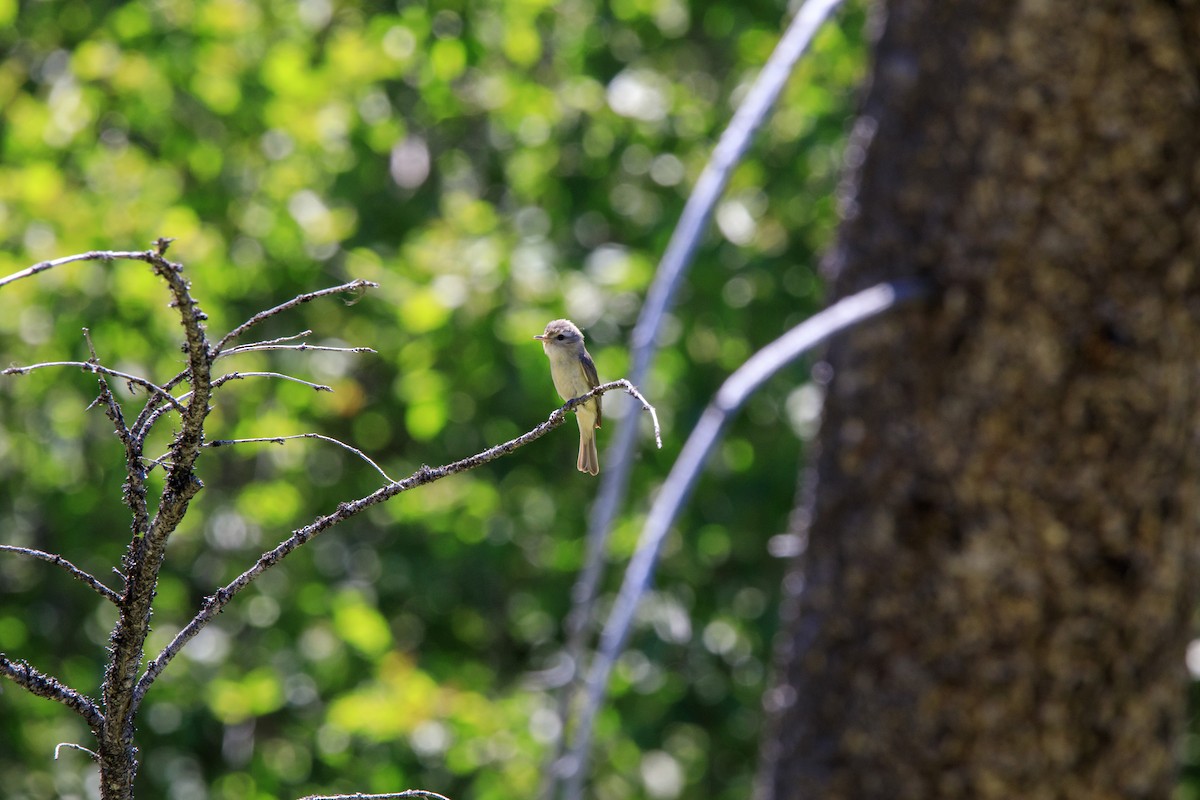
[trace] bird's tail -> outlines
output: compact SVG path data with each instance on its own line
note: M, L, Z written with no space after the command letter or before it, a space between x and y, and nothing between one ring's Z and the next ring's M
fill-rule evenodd
M581 431L580 440L578 461L577 466L578 470L593 475L597 475L599 471L597 447L594 434L588 435Z

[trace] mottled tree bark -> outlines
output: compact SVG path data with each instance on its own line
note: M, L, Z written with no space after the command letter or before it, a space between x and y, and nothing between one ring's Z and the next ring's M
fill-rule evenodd
M1139 0L1077 4L998 0L974 3L898 0L880 6L872 83L847 152L854 179L843 197L846 215L829 269L835 297L891 277L928 276L938 288L938 299L866 325L832 345L826 410L813 461L802 553L790 574L760 785L769 800L853 798L1167 798L1172 789L1186 706L1184 657L1196 595L1200 516L1200 3Z

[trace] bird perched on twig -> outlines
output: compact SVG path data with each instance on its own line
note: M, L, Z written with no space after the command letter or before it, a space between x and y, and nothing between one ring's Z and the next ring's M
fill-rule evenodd
M599 383L597 370L594 361L585 348L583 333L568 319L557 319L548 323L543 333L532 337L541 341L550 363L553 384L565 402L587 393ZM579 471L596 475L599 471L594 429L601 427L601 401L598 395L575 407L580 436L579 451L577 466Z

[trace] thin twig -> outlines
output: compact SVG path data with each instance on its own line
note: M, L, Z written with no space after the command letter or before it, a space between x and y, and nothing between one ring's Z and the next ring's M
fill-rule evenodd
M74 262L89 261L110 261L118 259L145 260L145 253L140 251L92 251L81 254L77 254L39 263L0 279L0 287L24 278L30 277L58 266Z
M618 380L595 387L587 394L572 400L552 412L546 421L520 436L444 466L434 468L423 466L407 478L393 482L357 500L340 504L336 510L299 529L273 549L264 553L254 565L205 600L197 613L147 666L135 689L135 704L140 703L150 685L187 642L212 621L234 597L265 571L275 566L291 553L321 533L371 507L406 491L479 466L499 458L542 437L565 422L570 409L589 398L617 389L622 389L636 397L651 414L658 438L657 412L627 380Z
M569 412L592 397L618 388L623 389L641 404L643 410L649 413L653 424L656 446L659 450L663 447L661 430L656 410L628 379L617 379L595 387L587 393L571 400L564 404L563 409Z
M116 400L103 373L97 375L100 393L88 409L98 404L104 404L106 415L113 424L117 436L128 451L131 444L131 436L130 431L125 421L121 407ZM82 331L90 354L89 363L98 364L99 358L88 328L84 327Z
M60 555L50 553L39 550L9 545L0 545L0 551L18 554L44 561L60 567L70 573L73 577L87 585L103 597L116 604L120 602L120 597L115 591L108 587L91 574L79 568Z
M0 375L8 375L17 374L24 375L34 370L52 367L77 367L86 372L112 376L143 387L170 403L176 410L182 412L183 408L176 398L152 382L144 378L102 366L91 362L65 361L55 361L23 366L8 367L0 371Z
M688 198L656 271L631 338L631 366L629 379L636 384L644 384L657 351L659 334L684 275L690 266L716 204L757 131L777 101L795 65L839 0L804 0L720 138ZM589 517L584 566L572 590L572 608L566 620L566 654L572 665L581 663L586 642L587 623L592 617L605 561L604 555L616 515L623 504L633 466L634 430L618 429L607 451L606 462L611 465L602 477ZM559 734L549 749L551 766L562 752L573 682L560 693L558 707L560 719ZM541 795L547 800L554 796L558 774L552 769L545 769ZM566 795L573 800L579 795Z
M145 530L149 523L149 513L146 499L145 480L146 473L141 464L144 444L130 429L125 420L122 408L114 396L104 375L100 374L97 379L101 390L93 405L102 403L119 439L125 451L126 477L122 487L122 498L133 516L133 529ZM89 363L98 363L99 359L89 329L85 327L83 331L90 355ZM154 404L156 395L151 395L147 405ZM163 405L164 410L171 407Z
M59 760L60 750L64 748L72 749L81 751L87 754L95 761L99 761L99 755L95 752L79 744L67 742L61 742L55 746L54 755L54 760Z
M160 466L167 468L170 466L170 451L152 460L144 461L144 468L147 474L151 472L156 468Z
M222 351L227 352L239 349L246 346L278 344L297 340L313 334L311 328L298 333L286 336L279 337L272 339L249 343L246 345L239 345L229 349L229 351Z
M275 378L302 384L320 392L333 392L332 388L326 385L318 384L307 381L283 373L255 371L251 372L236 372L228 373L212 381L212 388L215 389L231 380L238 380L250 377L262 377ZM181 397L188 397L187 393Z
M131 427L131 433L140 443L144 443L155 423L163 416L173 410L169 405L155 405L152 398L152 402L148 402ZM189 391L176 398L182 402L190 399L192 393Z
M214 448L236 444L261 443L273 443L282 445L288 440L309 438L326 441L337 445L357 455L375 469L389 484L396 482L389 476L370 458L360 450L335 438L315 433L303 433L299 434L270 437L218 440L207 442L204 446Z
M310 350L320 350L357 353L364 352L375 353L373 349L364 347L340 348L302 344L290 347L276 347L277 344L311 334L313 331L305 331L298 334L267 341L234 347L217 354L214 359L251 351L277 349ZM275 377L303 383L319 391L333 391L331 387L311 383L289 376L276 373L252 372L226 374L213 382L213 389L230 380L253 376ZM135 422L133 428L134 434L143 440L152 426L167 409L146 407ZM182 371L164 386L172 388L182 382L188 373ZM185 401L189 399L191 392L179 395L178 400Z
M35 695L58 702L79 714L93 731L99 731L105 719L96 702L80 692L64 684L56 678L40 672L23 660L12 660L0 652L0 673Z
M157 396L149 399L130 428L132 436L138 441L143 444L154 424L161 416L172 409L168 406L157 405ZM168 392L188 380L188 370L182 370L161 386ZM189 393L176 398L181 402L191 395Z
M579 796L586 773L595 717L603 701L611 672L627 639L638 603L650 584L661 547L681 507L687 499L704 464L730 419L752 393L777 371L833 336L906 302L929 295L928 282L911 280L882 284L844 298L795 327L754 354L724 382L694 428L653 503L616 600L602 632L599 651L588 674L585 699L577 722L575 740L556 772L567 777L568 796Z
M320 297L367 288L377 288L380 284L362 279L358 279L348 283L325 289L302 294L284 303L256 314L226 334L217 344L214 350L215 355L221 354L225 349L228 343L242 334L253 326L260 324L271 317Z
M412 789L394 793L374 794L366 794L360 793L333 795L310 795L298 800L389 800L403 798L428 798L432 800L449 800L449 798L435 792L418 789Z
M339 347L319 345L312 345L305 343L294 345L289 345L270 343L258 343L236 346L220 353L219 358L249 352L257 352L277 350L310 351L336 352L347 353L376 353L377 351L369 347Z

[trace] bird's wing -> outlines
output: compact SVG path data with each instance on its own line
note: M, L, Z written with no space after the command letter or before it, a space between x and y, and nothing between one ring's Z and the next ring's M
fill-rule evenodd
M598 374L595 364L590 355L585 350L581 358L581 363L584 373L585 378L590 388L594 388L599 385ZM601 398L597 395L594 399L595 403L596 416L595 427L600 429L602 420L601 403Z

